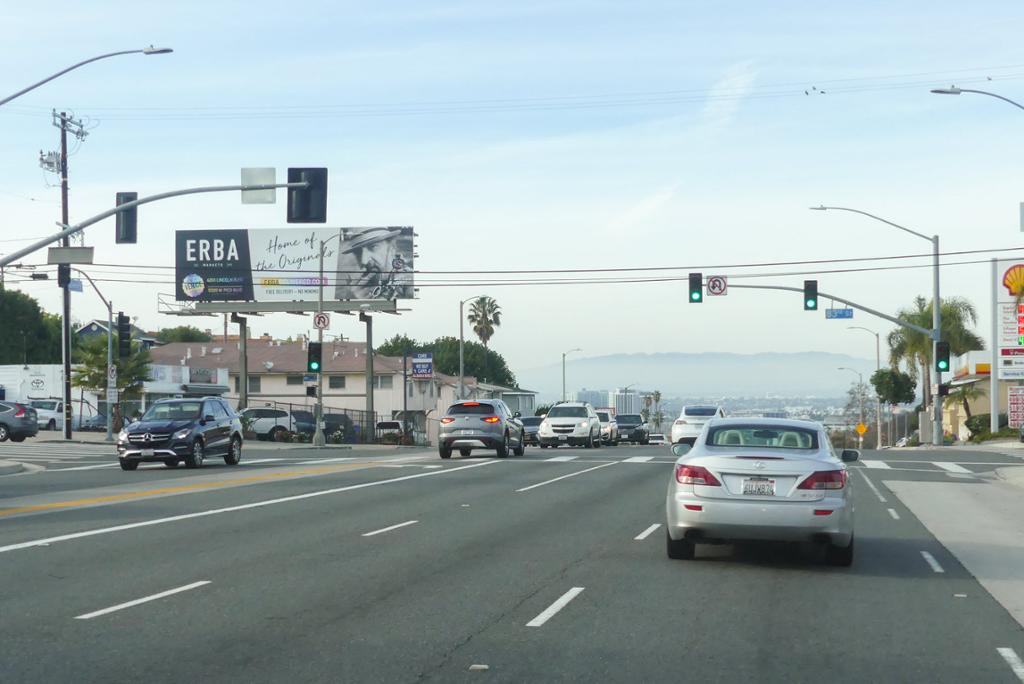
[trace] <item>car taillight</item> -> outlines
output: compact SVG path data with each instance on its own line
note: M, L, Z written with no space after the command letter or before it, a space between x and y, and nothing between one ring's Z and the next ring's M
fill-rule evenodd
M479 402L465 402L464 401L463 406L480 406Z
M441 425L442 424L448 424L454 422L455 418L448 416L444 417L440 420Z
M687 484L711 486L721 486L720 481L704 467L691 465L677 465L675 477L678 483L683 484Z
M15 414L14 413L14 417L24 417L25 415L25 409L24 405L16 404L17 408L17 410Z
M847 478L847 472L844 470L829 470L827 471L816 471L799 485L797 489L826 490L835 490L842 489L845 485Z
M489 416L481 419L484 421L482 422L494 424L492 423L498 423L501 419L497 416Z

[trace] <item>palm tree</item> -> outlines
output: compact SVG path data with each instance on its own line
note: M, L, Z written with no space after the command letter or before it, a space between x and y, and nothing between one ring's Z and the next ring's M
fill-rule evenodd
M887 338L890 349L890 364L895 369L904 364L909 375L916 381L920 378L923 386L924 405L929 406L932 402L931 390L932 340L928 335L906 328L900 327L890 332ZM941 338L949 343L952 354L961 355L973 350L984 350L984 341L969 328L977 322L977 312L973 304L961 297L942 299L941 306L942 325ZM925 328L932 328L932 303L918 295L912 308L902 309L897 312L898 318Z
M495 332L495 328L501 325L501 308L493 298L486 296L480 296L471 304L467 319L471 323L473 331L478 337L485 348L484 358L485 372L488 359L488 343Z
M948 395L945 401L947 405L953 405L959 402L963 408L967 419L972 418L969 402L986 395L986 392L973 383L959 386Z

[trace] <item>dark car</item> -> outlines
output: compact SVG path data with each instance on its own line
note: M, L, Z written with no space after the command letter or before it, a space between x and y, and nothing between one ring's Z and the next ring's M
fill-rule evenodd
M239 417L224 400L216 397L161 400L153 403L139 421L129 424L118 435L117 450L121 467L125 470L135 470L140 462L162 462L169 467L174 467L183 460L188 468L200 468L207 456L222 456L227 465L237 465L241 459L242 447L242 425Z
M107 423L106 416L102 414L97 414L81 421L79 430L84 431L102 432L106 430Z
M649 444L649 429L643 418L640 414L618 414L616 418L618 426L620 441L643 444Z
M520 418L524 428L524 438L526 444L540 445L538 433L540 424L543 420L543 417L537 416L528 416Z
M39 431L37 414L34 408L16 402L0 401L0 443L9 439L14 442L22 442L28 437L34 437Z

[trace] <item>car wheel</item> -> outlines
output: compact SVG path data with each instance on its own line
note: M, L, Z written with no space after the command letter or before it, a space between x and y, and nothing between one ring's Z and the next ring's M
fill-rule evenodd
M547 447L547 445L542 443L538 446L542 449L546 449Z
M164 465L168 468L173 468L177 467L178 463L178 459L169 458L164 460Z
M54 419L50 419L46 427L47 430L56 430L56 423Z
M469 457L471 454L471 449L465 448L463 448L459 450L459 452L462 457Z
M670 559L679 560L692 560L695 556L695 546L694 542L685 539L677 540L672 539L666 532L667 554Z
M10 436L9 430L6 425L0 424L0 442L6 441Z
M594 448L600 448L604 445L600 437L599 433L597 439L594 440Z
M9 437L12 442L14 442L19 443L24 441L27 437L24 435L13 435Z
M519 447L515 448L513 452L515 456L523 456L525 453L526 444L525 439L525 435L521 434L519 441Z
M134 460L120 458L119 463L122 470L127 471L133 471L137 469L139 462Z
M232 438L227 454L224 456L224 460L227 465L237 465L240 461L242 453L242 443L239 437L236 436Z
M284 435L288 432L284 427L279 426L272 429L269 434L269 440L276 442L282 442L284 439Z
M439 445L439 454L442 459L450 459L452 451L451 448L447 448L443 445Z
M590 449L594 448L594 442L593 435L591 432L588 436L587 440L584 444L585 448Z
M193 443L191 453L185 457L186 468L198 468L203 465L204 457L204 447L202 441L197 438Z
M844 547L829 545L826 550L826 561L829 565L841 567L848 567L852 564L854 553L854 539L852 535L848 546Z
M498 458L507 458L509 454L509 435L506 433L503 438L502 442L496 449L496 454Z

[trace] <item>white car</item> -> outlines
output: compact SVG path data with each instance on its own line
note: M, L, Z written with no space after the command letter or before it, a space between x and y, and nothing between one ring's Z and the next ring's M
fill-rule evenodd
M674 559L693 559L697 543L768 540L824 543L829 564L849 567L854 553L854 506L846 464L859 458L857 450L843 450L838 457L822 425L808 421L755 418L734 418L709 421L700 440L692 447L680 443L671 448L678 457L666 496L667 530L667 555Z
M55 399L48 399L44 400L31 400L30 404L36 411L39 429L44 430L58 430L63 429L64 423L64 418L63 401Z
M596 412L589 403L575 402L563 402L552 407L539 426L538 437L541 448L554 447L565 445L585 446L587 448L601 448L601 424Z
M614 415L610 411L604 410L598 410L596 412L600 422L601 430L601 440L604 445L617 446L619 442L619 438L617 422Z
M683 407L679 417L673 423L671 430L671 442L675 444L682 443L693 444L701 432L705 423L712 418L721 418L725 416L724 410L721 406L701 405Z
M287 411L269 406L265 407L253 407L245 409L239 414L244 423L249 422L248 429L255 433L259 439L267 439L273 441L282 441L287 433L303 431L303 425ZM306 429L311 430L313 426L309 425Z

